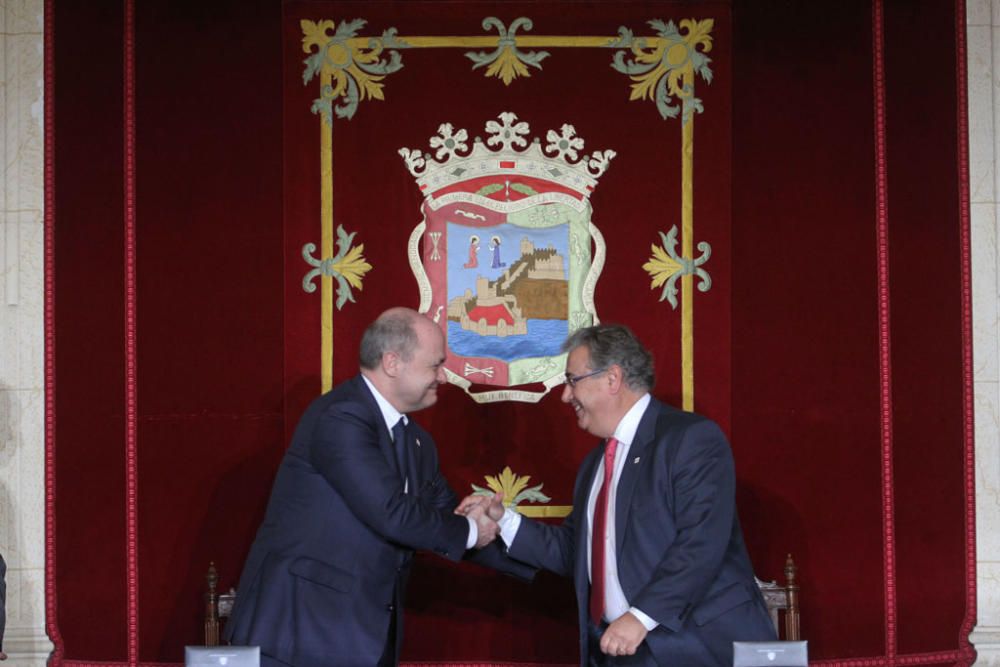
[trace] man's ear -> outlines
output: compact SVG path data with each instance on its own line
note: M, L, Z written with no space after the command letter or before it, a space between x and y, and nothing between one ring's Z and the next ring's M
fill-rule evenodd
M606 376L609 387L612 394L617 394L624 385L623 380L623 369L618 365L613 363L606 372Z
M398 354L389 350L382 355L381 364L383 372L388 376L394 378L398 376L400 369L401 360Z

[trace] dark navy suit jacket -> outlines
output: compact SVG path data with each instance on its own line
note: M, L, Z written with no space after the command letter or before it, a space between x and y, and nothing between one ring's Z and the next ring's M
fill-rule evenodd
M698 415L673 409L653 399L643 414L618 483L616 499L616 550L619 580L628 603L660 624L646 636L647 659L663 665L731 667L733 641L774 640L775 632L753 574L735 509L735 475L731 450L723 433L714 422ZM585 457L576 478L573 511L561 525L555 526L524 519L508 553L512 558L574 578L580 627L581 664L588 665L588 604L590 587L587 548L587 503L604 449L603 443Z
M466 518L452 514L458 500L441 474L434 440L410 419L409 492L405 494L397 470L391 437L376 401L359 375L312 402L298 425L291 444L279 468L264 519L245 563L232 616L226 626L226 636L233 644L261 646L262 654L298 667L377 664L385 648L393 615L399 628L395 650L397 660L402 634L402 597L414 549L426 549L454 561L465 557L469 526ZM482 550L468 552L473 559L527 578L533 575L533 569L505 558L496 542Z

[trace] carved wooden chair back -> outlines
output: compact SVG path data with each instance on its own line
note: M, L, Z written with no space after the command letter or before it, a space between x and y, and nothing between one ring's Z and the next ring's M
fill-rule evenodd
M797 641L801 639L799 602L799 586L796 579L797 568L790 554L786 558L784 570L785 584L780 586L774 581L767 582L757 579L757 583L764 597L770 615L780 639L791 641ZM782 625L785 630L782 634Z

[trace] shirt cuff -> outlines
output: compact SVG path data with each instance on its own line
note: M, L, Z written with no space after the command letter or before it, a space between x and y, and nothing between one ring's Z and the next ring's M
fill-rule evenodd
M628 611L639 620L648 632L654 630L659 624L647 615L635 607L631 607Z
M466 518L469 524L469 534L466 545L466 549L472 549L476 544L478 540L478 527L475 521L466 515Z
M510 547L514 540L521 523L521 514L507 507L504 512L504 514L498 522L501 537L508 548Z

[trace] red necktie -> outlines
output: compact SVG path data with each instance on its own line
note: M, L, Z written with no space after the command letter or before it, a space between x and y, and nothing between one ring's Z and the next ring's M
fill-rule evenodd
M597 626L601 624L605 606L605 550L609 487L610 487L614 470L615 453L618 443L617 439L611 438L606 443L604 458L604 479L596 500L593 519L593 529L591 535L592 548L591 561L591 590L589 610L592 622Z

